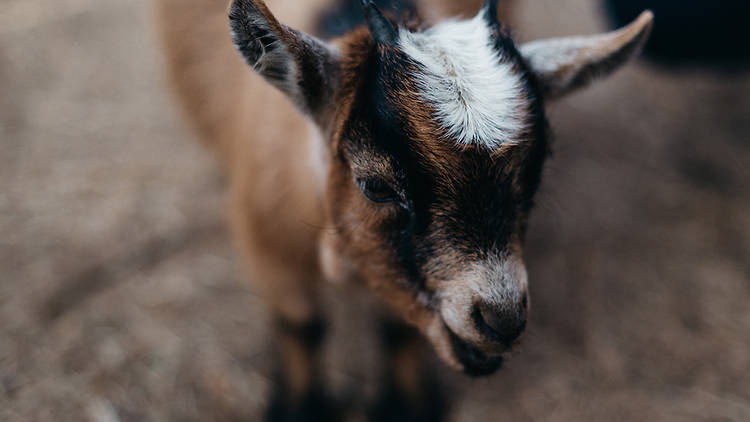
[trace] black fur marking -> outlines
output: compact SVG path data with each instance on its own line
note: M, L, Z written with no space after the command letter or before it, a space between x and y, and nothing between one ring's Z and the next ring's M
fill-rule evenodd
M544 164L551 153L551 133L546 115L545 106L539 81L534 79L533 73L514 43L510 29L506 25L501 24L496 26L493 35L496 43L495 48L501 51L518 67L518 71L522 76L524 92L528 100L529 105L529 121L527 125L530 129L529 137L532 143L524 164L524 168L520 179L524 187L523 195L521 199L522 225L521 236L525 236L526 219L534 204L534 198L541 184L541 180Z
M303 324L295 323L282 319L277 319L276 324L277 328L284 334L295 338L307 348L310 350L315 350L319 348L323 341L327 330L325 321L321 319L315 319Z
M416 400L409 398L394 385L386 384L381 390L376 401L368 412L369 420L373 422L440 422L447 419L449 404L435 380L427 376L422 382L423 386L421 397Z
M420 338L420 334L418 330L413 327L402 322L389 321L382 321L381 324L380 330L383 346L387 352L392 352L399 349L405 345L414 341Z
M313 375L313 379L302 396L296 396L290 393L288 387L285 382L286 378L284 374L285 368L278 366L275 375L275 387L265 413L265 420L285 422L307 421L311 422L336 421L341 420L341 409L334 399L327 394L323 384L317 372ZM275 324L277 330L283 336L291 337L307 350L311 357L319 350L326 333L326 323L321 319L313 319L304 323L295 323L282 318L277 318ZM278 361L277 365L283 363Z
M340 36L364 24L365 20L361 0L340 0L334 7L327 11L319 18L318 29L318 33L325 37L335 37ZM373 3L380 9L400 17L404 15L416 16L417 10L412 0L374 0Z
M342 420L342 410L336 401L328 395L322 387L318 386L313 387L304 397L293 399L289 394L285 385L281 382L276 382L276 387L270 400L265 412L264 419L269 422L336 422Z
M376 422L382 421L386 422L439 422L445 420L449 406L438 381L426 363L422 367L419 391L408 393L403 391L403 387L398 385L395 372L399 368L392 366L387 366L377 399L368 411L369 420ZM387 357L395 356L414 343L423 341L418 330L407 324L388 319L383 319L380 326L381 340Z
M406 197L398 217L392 221L386 229L392 234L391 243L400 264L407 276L418 289L422 290L425 284L425 279L421 269L426 255L423 250L418 248L415 238L419 237L426 238L427 214L422 207L417 207L418 199L416 194L428 187L429 181L418 173L416 158L409 147L410 139L408 128L387 97L390 90L399 88L404 82L404 77L407 73L408 58L396 50L379 47L372 50L364 67L365 71L364 80L352 109L350 122L356 122L356 127L350 126L345 137L352 142L361 144L351 149L356 150L363 147L362 142L371 142L367 147L389 157L395 168L395 174L398 184L397 189Z

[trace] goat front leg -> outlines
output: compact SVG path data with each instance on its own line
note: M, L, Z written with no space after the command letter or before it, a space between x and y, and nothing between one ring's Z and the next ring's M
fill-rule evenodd
M255 290L265 301L272 313L272 334L274 387L265 415L267 421L333 421L337 419L334 406L325 391L320 365L321 349L325 334L325 324L318 301L320 281L317 272L317 257L306 246L314 243L305 241L304 231L298 229L294 235L282 233L279 223L274 225L274 219L254 217L241 194L246 191L235 191L236 204L233 208L232 231L237 245L242 253ZM264 228L273 231L272 236L264 232ZM284 244L283 239L293 239Z
M266 421L336 421L335 407L325 391L320 366L320 351L326 330L324 321L317 312L304 320L293 320L280 312L276 312L274 327L275 348L277 352L275 389L266 412Z
M429 421L441 421L445 419L448 407L434 376L424 360L425 341L415 328L389 317L380 320L380 331L385 360L379 395L370 412L370 418L372 422L388 421L395 422L408 421L412 422Z
M338 421L338 412L334 401L327 393L321 368L322 347L326 332L326 323L317 301L319 293L316 283L301 283L288 278L264 272L270 278L265 278L262 283L257 283L259 292L264 298L272 313L271 337L272 357L269 364L273 365L273 388L265 412L265 420L270 422L303 421Z

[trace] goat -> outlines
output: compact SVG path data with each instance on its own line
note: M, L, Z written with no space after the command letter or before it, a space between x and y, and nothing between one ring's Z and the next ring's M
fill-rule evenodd
M563 96L617 69L639 52L647 38L654 18L648 10L622 30L605 34L534 41L517 47L499 18L496 0L488 0L473 19L441 21L426 29L413 19L407 24L397 24L369 0L360 0L366 23L328 42L280 22L262 0L232 0L226 25L226 0L157 0L158 19L172 83L197 131L215 150L227 173L232 232L254 285L274 313L279 354L279 389L267 415L284 420L318 412L324 421L332 418L320 397L319 349L325 330L316 287L325 281L362 283L372 289L405 326L389 318L388 385L415 408L423 396L423 374L412 328L422 333L446 365L474 376L491 374L501 366L503 355L516 345L525 328L530 305L528 279L522 256L524 234L550 146L544 102ZM313 19L332 7L326 0L277 1L272 4L290 24L312 32ZM469 2L449 2L455 11L467 11Z

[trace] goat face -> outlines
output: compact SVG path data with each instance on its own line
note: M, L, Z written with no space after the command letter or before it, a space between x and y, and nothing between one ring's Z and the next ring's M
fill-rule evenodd
M652 18L648 12L628 28L606 35L538 41L517 49L496 16L494 2L490 1L475 19L449 22L418 32L395 27L370 2L364 1L369 29L359 29L329 45L279 24L260 0L236 0L231 11L233 33L238 49L255 69L284 92L315 121L327 138L328 171L325 200L330 227L320 241L323 266L331 278L356 276L362 278L410 322L422 330L446 363L474 375L489 374L499 367L503 354L515 344L525 328L529 305L527 273L521 256L524 232L548 148L543 98L553 98L585 84L592 76L610 72L634 54L645 40Z
M328 186L329 225L334 228L325 246L342 258L409 319L423 329L438 347L444 359L473 373L492 371L500 361L485 356L498 356L515 342L525 327L528 304L526 272L521 257L521 244L527 215L538 180L545 149L545 139L528 139L525 146L518 145L494 154L477 147L438 147L447 140L441 137L419 139L375 133L389 124L378 123L365 130L372 122L372 114L367 113L350 119L336 142L336 154L332 162Z
M426 332L447 362L476 374L492 372L500 362L499 355L513 345L525 327L528 302L526 273L520 253L526 218L536 190L547 148L545 132L546 125L540 101L520 62L497 63L507 74L512 88L500 94L509 97L485 111L506 122L477 122L488 126L487 133L471 133L461 140L446 117L441 119L439 106L426 95L425 74L429 69L401 49L390 46L373 46L365 57L344 53L358 62L344 66L355 71L343 75L343 82L354 88L338 103L348 104L333 132L333 150L328 187L328 205L331 225L337 230L330 238L337 255L344 257L368 282ZM456 96L481 95L477 92L455 92ZM479 81L448 81L461 90L460 84Z

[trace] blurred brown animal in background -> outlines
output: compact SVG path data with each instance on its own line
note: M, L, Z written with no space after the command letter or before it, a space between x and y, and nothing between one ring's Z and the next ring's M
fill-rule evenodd
M648 35L653 17L647 12L623 30L603 35L543 40L516 47L492 0L487 1L474 19L442 21L426 29L415 18L398 25L369 0L361 1L366 24L326 43L295 28L317 33L316 17L340 5L322 1L273 1L270 5L285 23L280 22L262 0L236 0L230 6L231 40L225 0L158 0L159 22L172 81L192 123L219 156L227 174L231 198L230 212L233 232L255 287L266 299L277 320L280 387L267 415L273 420L334 419L322 393L317 353L325 328L315 289L323 281L360 281L374 290L396 316L422 332L446 364L475 376L493 373L524 331L529 307L528 281L521 253L527 219L549 149L544 100L558 97L620 67L640 50ZM417 351L417 336L391 319L384 323L389 366L384 396L391 401L375 408L373 418L386 420L436 420L436 415ZM477 13L472 2L437 2L444 13Z

